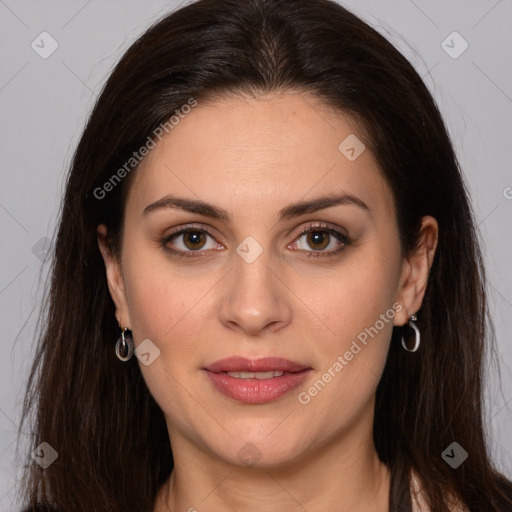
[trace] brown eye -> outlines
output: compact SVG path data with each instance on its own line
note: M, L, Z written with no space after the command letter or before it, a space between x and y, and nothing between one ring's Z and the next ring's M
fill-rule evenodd
M331 236L330 234L320 230L318 231L310 231L307 235L307 242L312 249L318 250L322 250L326 248L329 244Z
M198 231L186 231L181 234L183 237L183 242L185 246L189 249L194 250L202 249L206 242L206 237L204 232Z
M303 229L300 235L289 248L296 249L304 253L309 257L324 257L333 256L344 250L350 243L349 237L343 233L326 225L311 225Z
M202 256L206 253L208 249L215 249L219 250L223 246L215 241L215 239L205 226L204 228L189 227L175 232L170 235L161 241L163 247L172 254L187 257L195 257Z

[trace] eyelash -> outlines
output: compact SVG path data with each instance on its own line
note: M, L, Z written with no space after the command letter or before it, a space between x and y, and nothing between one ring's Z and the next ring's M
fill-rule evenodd
M325 232L333 236L341 242L340 247L334 250L328 251L303 251L311 258L330 257L335 256L344 250L351 242L348 236L341 232L325 224L321 223L319 224L310 224L301 229L298 235L292 243L294 243L302 238L306 234L312 232ZM169 242L180 235L192 232L203 232L214 238L207 226L201 224L199 227L193 226L186 227L172 233L161 240L162 247L173 255L180 257L190 257L194 258L203 257L195 254L205 251L200 249L196 251L185 251L173 249L168 245Z

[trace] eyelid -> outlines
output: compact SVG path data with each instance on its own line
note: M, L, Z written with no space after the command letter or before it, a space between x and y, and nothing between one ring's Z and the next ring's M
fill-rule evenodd
M337 226L336 226L323 222L317 222L313 221L313 222L308 223L300 228L299 229L296 236L299 237L305 233L312 231L316 228L320 231L320 230L324 230L334 232L348 239L349 237L348 233L344 233L341 231L347 231L342 228Z
M190 231L200 231L204 232L208 235L213 238L222 238L218 234L216 230L210 226L206 224L198 223L190 223L192 224L187 224L174 229L161 238L165 239L163 240L169 241L172 237L183 234Z

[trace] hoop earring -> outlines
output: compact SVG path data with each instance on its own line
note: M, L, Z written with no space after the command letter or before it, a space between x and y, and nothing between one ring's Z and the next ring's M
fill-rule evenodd
M116 355L121 361L125 362L129 360L133 356L134 350L134 344L132 336L130 332L126 333L126 331L129 329L125 327L122 331L120 336L117 341L115 347L115 351Z
M407 348L406 344L405 343L404 338L402 335L401 342L404 349L410 352L416 352L418 349L420 345L420 332L418 328L415 323L417 321L417 317L414 315L410 315L408 323L409 327L410 327L414 330L415 336L415 343L412 349Z

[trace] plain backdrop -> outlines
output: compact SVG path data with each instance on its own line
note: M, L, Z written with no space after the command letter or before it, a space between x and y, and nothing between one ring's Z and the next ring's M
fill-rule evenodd
M0 0L0 117L1 121L0 188L0 311L1 331L0 384L0 512L20 510L14 499L14 489L23 460L15 460L15 444L24 389L34 349L34 333L48 262L44 257L53 236L67 168L89 112L108 74L126 49L145 28L181 3L173 1L97 0L64 1ZM486 423L490 447L498 467L512 479L512 349L511 345L512 319L511 223L512 217L512 77L510 64L512 4L509 0L350 0L343 3L393 42L413 64L434 95L445 118L467 181L483 244L490 281L490 303L495 324L502 380L501 390L495 372L490 373L486 381ZM20 437L28 454L32 450L27 432ZM76 332L77 336L87 343L87 332Z

